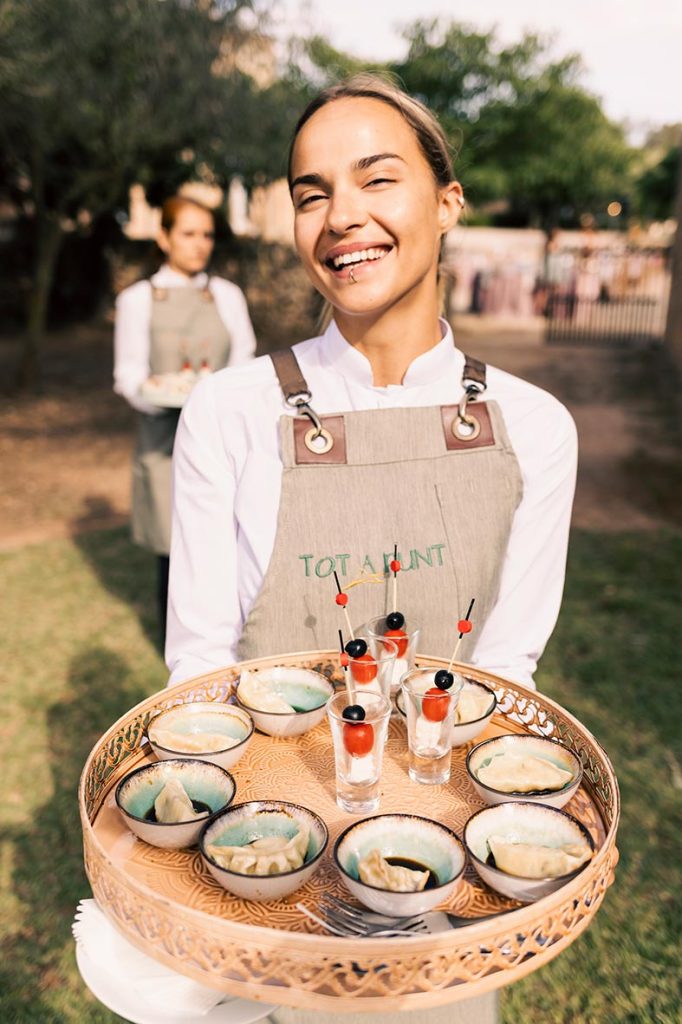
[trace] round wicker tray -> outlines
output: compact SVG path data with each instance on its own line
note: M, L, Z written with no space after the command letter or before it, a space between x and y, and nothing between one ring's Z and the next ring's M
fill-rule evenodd
M295 1007L347 1011L418 1009L466 999L520 979L557 955L586 928L603 900L618 859L615 839L619 816L619 789L610 761L601 746L575 718L544 696L468 666L460 666L470 677L491 684L499 700L497 712L483 737L504 732L528 732L557 738L577 751L584 768L583 784L566 809L588 826L598 851L586 868L554 894L504 917L444 933L389 940L341 938L324 934L293 905L298 901L313 906L324 892L347 896L329 856L309 884L284 901L251 904L228 895L208 874L197 851L165 851L136 840L123 823L114 805L113 790L123 775L152 757L143 734L150 717L163 707L199 700L228 701L241 664L185 682L152 696L128 712L99 740L85 764L79 790L86 870L96 899L115 926L137 947L178 972L229 994ZM352 818L337 807L334 796L334 769L328 725L324 723L299 739L281 740L259 735L233 771L237 782L237 802L259 798L292 799L317 811L329 825L331 843ZM454 749L450 784L435 788L409 782L404 724L392 718L382 777L382 800L379 812L411 811L443 821L460 833L470 813L482 806L467 778L464 765L467 748ZM515 905L487 889L469 867L446 909L474 917ZM251 667L294 665L318 669L341 682L338 655L330 651L278 656L242 663ZM441 667L444 660L421 656L417 664Z

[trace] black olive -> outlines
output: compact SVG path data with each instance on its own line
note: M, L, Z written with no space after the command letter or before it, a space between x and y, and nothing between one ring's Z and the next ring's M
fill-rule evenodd
M342 717L348 721L359 722L365 720L365 709L359 705L352 705L347 707L343 710Z
M405 618L402 613L396 611L388 614L386 618L386 624L389 629L400 629L404 626Z
M439 689L446 690L452 686L454 682L454 677L452 673L446 670L443 669L436 671L434 679L435 684Z
M346 653L352 658L359 658L366 654L368 649L367 644L363 639L356 638L349 641L345 646Z

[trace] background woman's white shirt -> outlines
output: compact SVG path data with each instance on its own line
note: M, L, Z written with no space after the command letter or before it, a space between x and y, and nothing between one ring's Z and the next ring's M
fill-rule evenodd
M287 412L270 358L264 356L239 369L220 371L197 386L183 412L174 450L174 508L166 653L171 684L234 663L241 630L260 590L274 547L282 477L278 428L279 417ZM489 366L487 398L499 402L523 478L524 495L515 515L503 569L498 599L479 638L473 660L477 666L532 686L534 669L555 624L561 602L577 457L577 441L574 423L565 407L545 391ZM443 341L411 363L402 385L374 388L369 360L346 342L333 322L324 335L299 344L293 348L313 396L312 405L319 414L341 411L450 404L460 399L464 356L455 348L450 328L443 322Z
M121 292L117 298L114 340L114 391L126 399L131 406L139 411L155 415L163 411L140 398L139 389L150 374L150 329L152 313L152 288L148 280L142 280ZM231 348L228 366L237 367L249 362L255 353L256 341L243 292L238 286L220 277L210 277L204 272L188 278L165 265L150 280L154 287L163 289L191 287L201 290L208 285L215 301L218 314L231 334Z

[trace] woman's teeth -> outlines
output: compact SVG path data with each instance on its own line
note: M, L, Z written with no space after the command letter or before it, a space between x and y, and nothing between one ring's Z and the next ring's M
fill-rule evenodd
M333 258L330 262L333 268L337 270L352 264L356 264L367 261L375 261L384 257L388 250L375 248L365 249L343 254Z

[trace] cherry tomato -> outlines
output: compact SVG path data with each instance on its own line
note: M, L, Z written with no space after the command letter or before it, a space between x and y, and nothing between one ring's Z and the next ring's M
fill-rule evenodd
M376 678L378 670L376 660L369 654L365 654L351 661L351 673L354 680L359 684L365 684L369 683Z
M392 640L396 643L398 648L397 657L402 658L405 654L408 644L408 637L404 630L400 629L389 629L384 632L384 636Z
M346 723L343 727L343 737L345 749L351 756L360 757L364 756L370 753L373 747L374 739L374 731L371 724L364 722Z
M434 722L439 722L444 720L448 712L448 703L449 699L448 694L436 687L432 687L426 691L425 698L422 702L422 713L427 720Z

